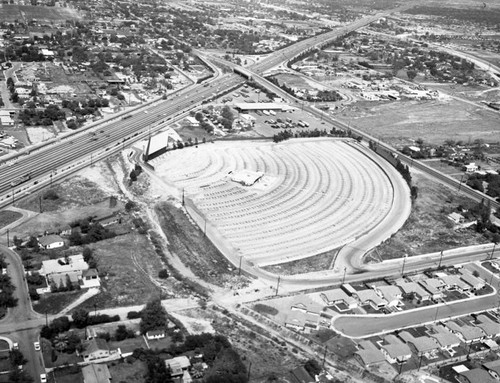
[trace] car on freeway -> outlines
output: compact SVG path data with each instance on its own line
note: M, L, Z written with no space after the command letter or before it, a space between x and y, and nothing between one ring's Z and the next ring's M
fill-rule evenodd
M36 341L38 342L34 342L34 347L36 351L40 351L41 350L40 343L41 342Z
M45 374L40 374L40 382L43 383L47 383L47 375Z

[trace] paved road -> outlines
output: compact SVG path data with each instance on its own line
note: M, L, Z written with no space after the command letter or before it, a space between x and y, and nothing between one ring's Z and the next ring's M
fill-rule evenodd
M28 290L24 275L24 271L20 257L15 252L0 244L0 252L5 256L8 263L7 272L16 288L14 294L18 301L18 305L8 311L7 315L0 321L0 333L19 343L20 350L28 360L28 364L23 368L28 371L31 376L38 377L44 370L43 362L41 359L41 353L34 351L33 342L38 338L38 326L44 322L41 315L33 311L29 297ZM22 328L27 328L23 331L16 331ZM31 325L36 324L36 326Z

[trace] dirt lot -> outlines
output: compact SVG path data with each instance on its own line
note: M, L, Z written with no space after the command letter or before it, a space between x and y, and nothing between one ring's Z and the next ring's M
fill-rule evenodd
M500 119L500 114L485 110L469 104L450 99L446 101L441 100L425 101L400 101L391 103L371 102L359 102L340 113L337 117L343 121L391 144L398 147L410 144L418 138L423 138L426 143L441 144L447 139L460 140L466 142L481 138L486 142L500 142L500 133L498 126Z
M370 253L370 257L388 259L401 257L405 253L413 255L435 252L448 248L474 245L488 242L482 235L477 233L472 229L466 229L462 231L453 231L452 222L446 217L460 204L466 206L471 203L469 199L449 188L428 178L422 173L412 170L412 176L414 183L419 189L418 198L414 204L409 218L401 230L390 239Z
M127 362L119 360L119 361L108 363L108 367L114 382L140 383L144 382L144 376L146 375L147 371L145 363L139 360L136 360L132 363Z

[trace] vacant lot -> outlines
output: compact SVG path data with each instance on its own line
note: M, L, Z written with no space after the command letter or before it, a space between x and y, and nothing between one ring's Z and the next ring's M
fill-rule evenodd
M416 171L412 171L412 176L414 183L419 189L418 198L415 203L409 218L401 230L383 244L377 247L371 255L387 259L402 257L406 253L410 255L424 254L450 248L473 245L488 242L483 236L475 232L472 228L461 231L453 231L452 222L446 217L460 204L466 206L472 202L464 196Z
M94 250L94 256L98 263L99 272L105 277L101 279L102 288L100 293L83 303L81 307L92 310L95 303L100 308L134 305L146 302L153 296L158 296L160 289L153 281L157 276L163 265L156 254L147 236L136 233L131 233L89 245Z
M72 9L56 7L30 6L26 5L0 4L0 21L5 22L12 22L16 20L20 22L26 22L35 19L39 21L46 20L50 21L63 20L82 19L77 10Z
M425 142L436 144L442 144L446 139L461 140L465 142L482 139L486 142L500 142L500 133L498 126L500 119L499 114L468 104L451 99L446 101L439 100L427 101L400 101L391 103L369 102L359 102L338 116L343 121L391 144L397 146L406 145L419 138L423 138Z

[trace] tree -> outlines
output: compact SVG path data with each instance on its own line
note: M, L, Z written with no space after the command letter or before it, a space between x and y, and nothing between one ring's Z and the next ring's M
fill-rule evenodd
M146 361L147 369L147 373L145 383L169 383L173 382L170 371L167 368L163 359L156 355L148 355Z
M93 253L92 249L88 247L84 247L83 250L82 254L84 261L88 263L93 257Z
M22 370L15 369L9 374L8 381L11 383L32 383L35 381L34 380L26 371Z
M68 343L68 339L66 335L59 334L54 337L53 342L54 348L59 352L63 352L67 349Z
M409 80L412 81L416 78L417 74L417 71L412 69L408 69L410 70L407 70L407 75Z
M164 269L163 269L159 271L158 276L159 278L163 279L167 279L169 276L168 270Z
M166 311L163 307L159 298L155 298L148 302L142 311L141 315L140 330L142 335L151 330L162 329L166 328L167 324L167 315Z
M130 173L130 181L133 182L137 181L137 175L135 171L136 170L132 170Z
M73 322L77 328L82 328L86 326L87 326L89 319L89 313L86 309L78 308L80 309L76 309L72 315L72 318Z
M16 349L14 349L10 351L10 355L9 355L11 363L14 367L21 366L27 363L27 360L22 353L22 352Z
M117 341L120 341L128 338L132 338L134 337L134 333L131 330L127 329L125 325L119 325L116 330L114 336Z
M321 367L318 362L314 359L310 359L305 363L304 367L311 376L313 377L317 375L322 371Z

